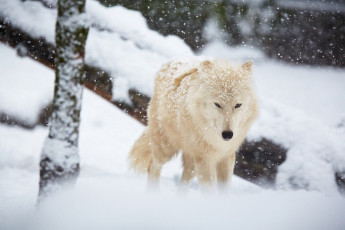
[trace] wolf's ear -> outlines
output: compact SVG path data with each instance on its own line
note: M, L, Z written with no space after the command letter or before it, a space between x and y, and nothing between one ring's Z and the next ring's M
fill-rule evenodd
M181 75L175 78L174 81L175 86L178 87L180 86L182 80L186 77L193 74L194 73L198 71L198 69L196 68L194 68Z
M242 70L243 69L246 74L251 74L252 72L253 61L247 61L241 65Z

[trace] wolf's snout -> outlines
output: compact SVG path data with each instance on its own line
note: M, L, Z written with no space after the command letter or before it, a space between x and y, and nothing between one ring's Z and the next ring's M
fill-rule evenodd
M233 132L231 131L223 131L222 134L223 139L227 141L228 140L230 140L233 136Z

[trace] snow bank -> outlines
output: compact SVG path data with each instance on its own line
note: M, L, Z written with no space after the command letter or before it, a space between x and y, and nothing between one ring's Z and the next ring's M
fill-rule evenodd
M121 6L106 8L96 1L88 1L87 6L88 14L93 27L112 32L121 35L122 39L129 40L138 46L139 49L145 49L165 57L178 56L187 53L191 54L191 50L186 45L178 36L168 36L164 37L157 32L149 29L145 19L140 12L127 9Z
M53 97L53 93L54 81L50 80L54 77L54 72L38 63L28 58L19 59L15 52L10 48L0 43L0 62L2 66L0 77L0 113L5 113L29 124L34 124L37 122L40 111L43 107L48 105Z
M261 105L261 114L258 120L252 128L248 136L252 140L256 140L264 137L273 140L288 149L286 161L278 168L278 172L275 185L279 188L291 188L295 189L300 188L304 189L321 191L328 194L338 192L337 186L335 180L335 172L340 172L345 171L345 137L339 135L336 129L330 127L307 115L301 111L281 104L268 98L262 98Z
M55 26L57 14L55 10L44 8L42 4L38 1L29 1L13 0L9 1L5 0L0 0L0 16L4 18L13 25L18 27L29 34L35 38L43 37L50 43L55 44Z
M280 102L289 106L305 112L309 116L314 118L326 125L334 127L345 117L345 77L344 70L327 67L320 68L316 68L305 66L288 65L280 62L266 60L264 63L259 61L254 63L253 75L260 95L270 98L275 99Z
M31 172L38 172L38 168L39 156L41 149L43 145L43 138L48 135L47 129L37 128L33 131L20 128L12 127L8 127L4 125L0 125L0 147L1 151L0 158L0 169L11 168L16 168L23 169L27 170ZM20 142L20 145L17 143Z

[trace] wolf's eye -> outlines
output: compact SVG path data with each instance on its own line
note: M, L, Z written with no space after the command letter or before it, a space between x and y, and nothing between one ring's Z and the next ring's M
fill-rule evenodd
M220 104L216 102L214 103L216 107L221 108L222 108Z
M235 107L235 109L241 107L242 104L236 104Z

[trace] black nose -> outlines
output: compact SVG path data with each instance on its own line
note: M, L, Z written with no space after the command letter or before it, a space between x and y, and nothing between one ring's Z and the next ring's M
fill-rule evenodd
M230 140L233 136L233 132L231 131L223 131L222 134L223 139L226 140Z

